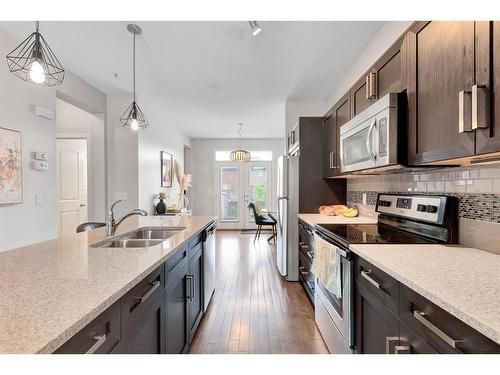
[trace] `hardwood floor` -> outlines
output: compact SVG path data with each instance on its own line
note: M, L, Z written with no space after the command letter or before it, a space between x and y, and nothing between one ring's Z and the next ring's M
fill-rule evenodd
M207 313L201 323L189 353L285 353L329 353L314 322L314 311L299 282L287 282L282 279L277 270L275 258L276 249L273 244L268 244L264 236L257 242L253 243L254 234L242 234L238 231L218 231L216 239L217 249L216 272L217 276L216 289Z

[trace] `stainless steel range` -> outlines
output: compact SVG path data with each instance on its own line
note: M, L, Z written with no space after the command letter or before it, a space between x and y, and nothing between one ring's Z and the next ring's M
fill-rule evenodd
M458 201L455 197L439 196L417 195L379 194L377 201L376 210L379 214L378 224L316 224L315 229L315 235L321 241L325 241L339 253L341 261L341 272L342 290L340 298L329 292L325 286L316 277L315 300L315 317L316 323L331 353L353 353L354 342L353 305L353 290L354 286L352 254L349 250L349 244L403 244L458 243Z

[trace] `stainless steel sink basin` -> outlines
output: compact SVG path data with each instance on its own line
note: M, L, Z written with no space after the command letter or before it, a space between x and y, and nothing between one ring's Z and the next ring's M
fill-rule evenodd
M151 247L159 244L164 241L160 239L153 240L143 239L118 239L110 242L107 242L98 247L115 248L142 248Z
M91 247L112 248L145 248L157 245L181 231L185 229L185 227L155 227L151 228L142 228L130 233L129 233L91 245Z
M130 239L161 239L163 240L171 237L179 232L186 228L180 227L176 227L174 228L149 228L141 229L137 231L125 236L125 238Z

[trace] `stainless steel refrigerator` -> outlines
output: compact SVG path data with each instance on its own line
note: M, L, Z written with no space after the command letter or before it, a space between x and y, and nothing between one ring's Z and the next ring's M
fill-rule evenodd
M283 155L278 158L277 167L277 198L278 202L277 219L277 264L280 274L290 281L298 281L298 237L297 228L292 224L297 222L298 206L298 156L288 156Z

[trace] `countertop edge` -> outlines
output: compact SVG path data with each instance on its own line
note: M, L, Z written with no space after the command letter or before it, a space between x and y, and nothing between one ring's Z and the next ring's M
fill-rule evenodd
M122 287L116 292L110 296L72 325L64 330L65 331L50 341L36 352L36 354L51 354L77 334L82 329L102 313L116 302L148 275L174 255L185 243L191 240L194 236L198 235L216 219L211 217L209 221L197 231L180 243L171 251L152 265L146 270Z
M485 336L499 344L500 344L500 332L455 306L444 299L425 289L400 275L390 268L367 255L360 250L356 249L356 245L350 245L350 250L359 256L368 261L403 284L431 301L461 321L465 323Z

